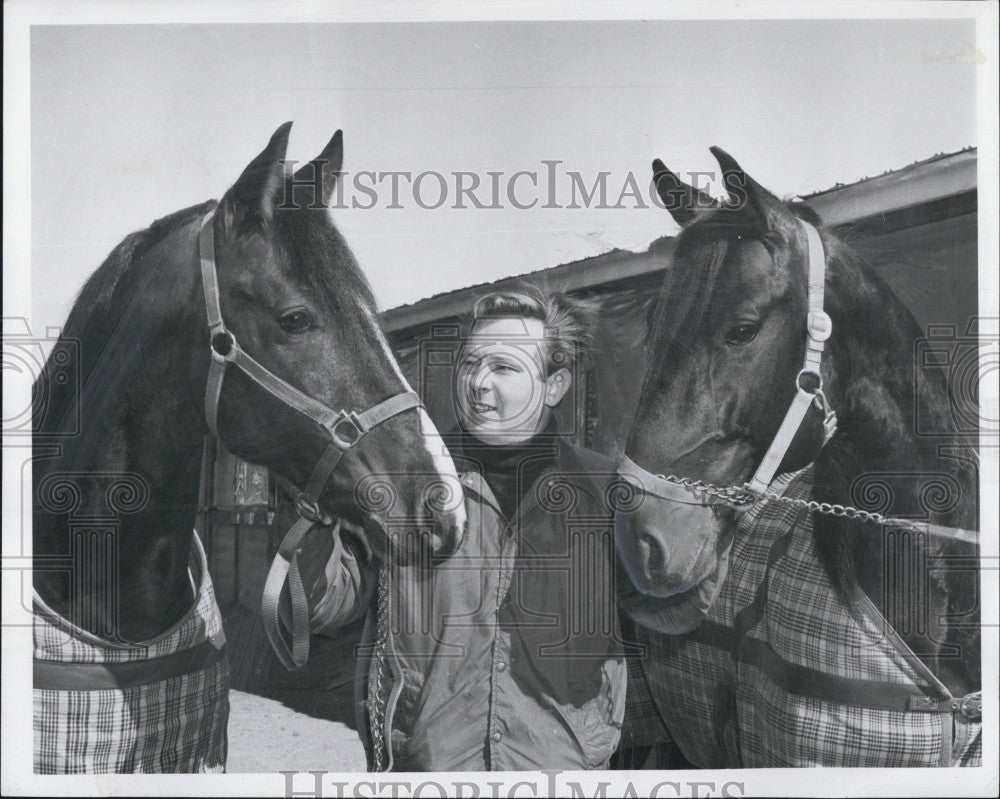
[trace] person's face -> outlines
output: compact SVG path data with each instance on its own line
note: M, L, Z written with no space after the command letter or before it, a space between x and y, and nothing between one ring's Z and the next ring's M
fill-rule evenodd
M569 371L563 368L546 377L544 325L541 320L519 317L480 320L475 324L460 353L456 381L457 407L463 426L475 437L486 444L513 444L528 440L545 427L554 408L565 395L571 380Z

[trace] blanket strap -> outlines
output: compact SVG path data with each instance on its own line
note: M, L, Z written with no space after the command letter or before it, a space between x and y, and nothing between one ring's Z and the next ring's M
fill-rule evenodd
M769 551L765 574L753 600L738 614L733 627L706 620L682 638L727 652L735 663L754 666L786 693L833 703L851 705L878 710L940 714L942 742L940 765L953 766L953 716L959 715L969 722L980 722L982 714L982 691L958 698L953 697L945 685L919 660L891 627L867 596L862 594L862 609L878 626L888 641L925 681L925 685L883 682L838 676L787 661L766 641L747 635L764 617L771 568L786 554L797 525L777 539ZM735 708L731 708L731 718L735 721Z
M189 649L141 661L109 663L74 663L33 659L33 687L37 690L72 691L125 690L168 680L201 671L216 663L225 654L225 638L221 635L212 640L207 640Z

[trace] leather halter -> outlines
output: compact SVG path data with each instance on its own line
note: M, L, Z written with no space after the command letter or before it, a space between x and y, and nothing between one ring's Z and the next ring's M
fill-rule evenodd
M825 343L832 332L833 322L824 310L825 274L825 252L818 232L811 224L799 219L807 238L808 308L806 321L807 339L803 365L796 377L796 393L776 434L753 476L739 490L748 489L758 494L764 494L773 481L778 468L811 406L815 404L824 414L824 439L821 448L827 444L837 430L837 419L822 389L821 365ZM623 453L619 463L619 474L646 492L680 504L714 505L729 505L727 499L707 491L702 483L686 479L678 481L648 472ZM803 377L811 377L815 387L803 386Z
M830 408L822 388L821 361L826 342L833 330L833 322L824 310L825 271L825 252L818 232L811 224L799 219L806 235L808 243L807 257L808 279L808 309L806 321L807 340L803 366L796 377L796 393L772 442L747 486L752 491L763 493L770 485L809 408L814 404L824 413L824 446L835 433L837 424L835 412ZM803 378L809 376L815 383L815 388L803 386Z
M227 364L232 364L278 400L316 422L329 435L330 443L314 468L304 489L292 491L296 511L300 517L283 541L268 578L268 587L277 584L277 590L265 590L263 605L266 629L277 654L285 664L303 665L308 652L308 611L302 612L305 596L294 555L303 537L317 522L332 523L320 510L318 500L323 487L345 454L362 440L371 429L408 410L423 406L419 396L413 391L402 392L362 412L334 410L300 391L267 369L241 348L232 332L227 329L221 314L215 256L213 210L203 219L199 237L199 253L210 341L211 358L205 396L205 419L212 434L218 441L217 414ZM293 597L294 646L289 648L281 631L278 616L278 596L286 575L290 576L290 587Z
M277 399L316 422L330 436L330 444L314 468L305 488L295 496L296 511L302 516L316 522L320 517L318 499L324 485L344 454L361 440L368 431L402 412L422 405L419 396L413 391L402 392L361 413L332 409L300 391L267 369L242 349L232 332L226 328L221 313L215 260L213 211L203 219L199 241L200 258L210 339L211 357L205 397L206 422L213 436L218 440L217 413L227 364L231 363Z

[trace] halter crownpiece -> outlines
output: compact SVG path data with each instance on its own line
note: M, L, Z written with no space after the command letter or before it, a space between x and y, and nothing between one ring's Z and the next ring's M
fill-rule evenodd
M199 236L199 254L208 325L211 357L205 395L205 416L207 425L214 438L218 439L217 415L227 364L232 364L277 399L316 422L329 435L330 443L314 468L304 489L292 491L295 508L300 518L286 535L269 572L262 602L265 629L278 656L289 669L304 664L308 656L309 637L307 604L295 553L304 536L317 523L329 523L333 521L322 513L318 500L324 486L344 455L361 441L370 430L405 411L423 406L419 396L413 391L402 392L362 412L334 410L302 392L270 371L242 349L233 333L226 328L221 312L215 255L213 210L203 219ZM278 599L287 575L292 601L293 645L289 647L281 630L278 612Z

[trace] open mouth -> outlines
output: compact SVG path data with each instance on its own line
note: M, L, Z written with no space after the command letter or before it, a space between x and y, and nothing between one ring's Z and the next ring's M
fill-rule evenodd
M475 413L480 414L484 414L496 410L496 407L488 404L476 401L470 400L469 405L470 409Z

